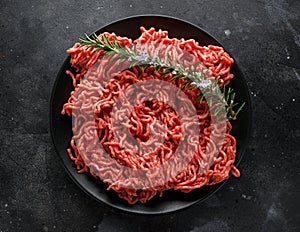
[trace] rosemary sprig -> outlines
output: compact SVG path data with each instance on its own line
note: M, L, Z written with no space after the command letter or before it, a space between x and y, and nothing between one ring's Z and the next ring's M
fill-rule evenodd
M208 80L207 77L208 69L197 72L195 66L194 69L189 65L187 70L184 64L179 63L175 65L170 54L168 53L167 62L161 58L159 50L156 57L152 57L149 52L144 51L140 52L137 51L136 45L133 46L133 49L130 49L123 45L123 46L115 39L111 42L107 35L103 34L100 39L95 33L89 36L86 33L84 37L80 37L81 47L92 48L105 51L105 55L117 55L114 59L128 61L129 63L126 68L130 68L137 65L141 66L143 72L149 67L153 68L149 73L150 76L155 70L162 75L172 75L171 81L175 81L179 79L185 80L185 89L188 90L196 88L200 88L201 90L199 94L196 98L200 103L205 99L213 114L215 116L222 111L222 108L225 104L226 115L224 115L229 120L235 120L238 114L243 108L245 106L245 102L239 106L236 111L233 109L238 107L238 103L234 102L235 98L235 94L232 88L227 88L224 84L222 97L216 93L220 83L219 76L215 77L215 81ZM219 98L216 102L216 97Z

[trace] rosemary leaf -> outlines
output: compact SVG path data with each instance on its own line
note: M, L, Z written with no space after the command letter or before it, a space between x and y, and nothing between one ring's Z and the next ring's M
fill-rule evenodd
M188 71L186 68L185 62L182 63L178 62L175 67L170 53L168 53L167 58L168 64L162 59L160 50L155 58L152 57L150 51L148 50L146 55L138 53L136 44L133 45L133 49L129 49L122 40L122 45L115 39L111 42L109 38L106 34L102 34L101 39L95 34L90 35L84 34L84 37L80 37L79 39L81 43L80 47L86 46L86 50L92 48L96 50L101 50L105 51L104 57L110 55L113 61L118 61L118 68L123 63L120 61L131 61L124 69L128 69L134 66L140 65L143 72L145 72L149 66L153 68L148 73L148 75L152 75L156 71L167 78L171 72L174 76L170 79L173 81L180 79L185 80L184 90L189 90L197 88L207 77L209 69L205 69L205 71L201 65L201 71L197 72L197 64L193 66L188 63ZM227 89L224 84L222 91L223 95L218 97L218 91L214 91L220 88L221 76L217 75L214 82L203 92L198 94L195 100L201 99L199 101L201 104L205 99L209 107L214 107L212 110L214 115L218 115L225 105L226 109L227 120L235 119L238 113L242 110L245 105L245 101L235 113L233 109L239 104L234 102L236 94L231 87Z

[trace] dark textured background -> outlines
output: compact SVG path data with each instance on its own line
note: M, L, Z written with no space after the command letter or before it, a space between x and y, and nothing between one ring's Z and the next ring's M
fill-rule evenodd
M268 0L240 1L236 0L198 1L128 1L77 1L73 0L51 1L42 0L10 1L0 1L0 73L1 77L0 112L0 231L207 231L300 231L300 167L300 44L300 2L296 0ZM165 14L187 20L203 28L216 37L236 58L247 80L251 93L253 104L253 127L252 140L240 166L242 176L238 179L231 178L221 190L208 200L179 213L153 217L130 215L114 210L103 204L96 202L79 189L67 175L54 149L50 138L48 121L49 101L51 89L59 69L66 57L65 50L69 47L85 32L89 33L110 22L126 16L146 13Z

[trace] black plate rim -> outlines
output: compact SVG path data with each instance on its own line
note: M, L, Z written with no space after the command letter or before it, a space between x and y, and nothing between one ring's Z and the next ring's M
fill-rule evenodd
M100 199L92 193L87 190L75 177L69 170L60 153L60 152L55 143L54 132L52 119L53 109L52 104L55 96L55 92L59 79L59 77L64 70L64 66L69 62L70 55L67 55L57 75L52 89L49 104L50 102L49 113L49 124L52 142L55 149L55 152L59 157L63 165L65 170L74 183L81 189L89 196L94 199L98 202L109 206L118 210L132 214L149 215L168 214L178 212L198 203L204 202L206 200L211 197L224 186L231 176L227 179L220 183L218 185L213 191L202 198L191 202L181 207L174 210L156 211L153 212L149 211L141 211L133 209L129 209L125 207L122 207ZM97 33L104 28L123 21L132 19L136 18L151 17L158 17L180 21L184 23L194 27L198 30L210 37L222 46L231 57L233 57L229 51L213 36L204 29L186 20L181 19L173 16L168 15L156 14L142 14L138 15L134 15L118 19L104 25L92 33ZM235 59L235 68L240 74L239 78L243 84L247 92L245 92L248 105L249 108L248 113L249 120L247 128L247 132L245 141L245 145L241 149L238 159L235 163L235 167L239 165L242 159L249 144L250 138L252 131L252 102L251 97L247 83L242 72L238 66Z

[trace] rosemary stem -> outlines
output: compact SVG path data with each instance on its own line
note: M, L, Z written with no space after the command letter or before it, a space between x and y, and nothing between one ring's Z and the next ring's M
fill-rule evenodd
M144 71L151 66L153 71L157 71L162 74L172 74L171 81L175 81L178 79L186 80L185 87L186 90L197 88L201 88L200 95L196 97L199 98L200 103L205 99L209 107L213 107L214 103L212 98L218 95L216 90L220 88L219 84L223 82L219 74L215 78L215 82L208 80L207 77L208 69L197 72L194 66L194 71L190 65L187 73L186 69L183 64L178 63L175 68L170 54L168 54L167 62L160 57L160 51L157 57L153 58L146 51L138 53L135 45L133 52L126 47L122 47L120 43L115 39L112 43L108 36L104 34L99 38L95 33L89 36L85 33L85 37L80 37L81 47L92 48L105 51L105 55L117 55L119 60L129 61L129 68L141 64L144 66L142 70ZM225 107L227 119L230 120L235 120L238 114L245 105L245 101L236 111L233 110L238 104L234 102L235 98L235 93L232 88L228 87L228 90L224 84L222 96L220 100L223 104L219 107ZM222 110L218 109L214 112L219 112Z

